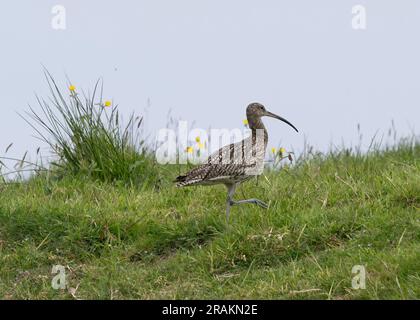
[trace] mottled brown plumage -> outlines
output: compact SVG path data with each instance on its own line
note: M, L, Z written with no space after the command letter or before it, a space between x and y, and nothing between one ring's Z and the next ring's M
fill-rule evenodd
M267 111L263 105L259 103L253 103L248 106L246 111L248 123L251 130L251 135L242 141L224 146L209 157L206 163L198 166L188 172L184 175L178 176L175 181L178 187L194 185L205 185L224 184L228 190L228 195L226 213L227 219L229 218L230 208L233 205L243 203L253 203L265 208L269 207L265 203L257 199L251 199L236 201L232 199L233 195L238 184L262 173L264 160L268 139L268 133L261 119L264 116L274 117L285 122L291 126L297 131L295 127L285 119L278 116Z

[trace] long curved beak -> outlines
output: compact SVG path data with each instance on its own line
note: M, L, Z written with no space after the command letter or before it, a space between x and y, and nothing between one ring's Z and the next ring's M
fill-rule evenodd
M290 126L297 132L299 132L297 128L287 120L286 119L279 116L268 111L267 111L265 115L269 117L270 117L280 120L284 122Z

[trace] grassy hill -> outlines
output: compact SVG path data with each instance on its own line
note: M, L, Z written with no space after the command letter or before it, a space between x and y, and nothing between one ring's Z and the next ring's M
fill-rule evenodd
M402 144L394 149L361 156L343 152L301 161L298 165L278 171L267 171L264 177L246 183L239 188L236 197L257 197L271 204L267 211L251 205L233 207L229 227L225 222L225 190L223 186L177 189L169 182L178 174L176 167L168 167L159 189L137 187L115 182L104 182L81 175L58 178L49 174L41 174L26 182L0 184L0 298L37 299L148 299L161 298L200 299L234 299L238 298L277 299L420 299L420 145ZM51 287L53 265L64 265L69 286L57 291ZM366 289L352 290L353 265L363 265L366 269Z

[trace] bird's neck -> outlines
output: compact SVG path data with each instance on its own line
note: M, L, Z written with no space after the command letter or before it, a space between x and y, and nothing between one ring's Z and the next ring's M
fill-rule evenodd
M247 116L248 124L249 124L249 128L253 130L256 129L261 129L266 130L264 125L261 119L261 117L251 116Z
M264 136L264 143L265 147L267 146L268 138L268 134L266 129L260 117L248 117L248 121L249 127L250 128L252 132L253 142L255 143L259 134L263 134Z

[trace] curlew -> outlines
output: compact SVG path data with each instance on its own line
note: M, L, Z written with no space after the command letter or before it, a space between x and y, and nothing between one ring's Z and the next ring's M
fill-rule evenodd
M174 182L179 187L198 185L207 185L224 184L227 189L226 212L226 219L229 220L230 210L231 206L247 203L255 204L263 208L267 209L268 205L262 201L256 198L240 200L233 200L233 196L235 192L237 185L245 181L262 173L264 165L264 160L268 139L267 131L261 119L264 116L271 117L282 121L286 123L298 132L295 126L285 119L266 110L266 109L261 103L252 103L246 108L246 112L249 128L252 130L250 136L239 142L230 144L223 147L208 157L207 162L196 167L184 175L178 176Z

